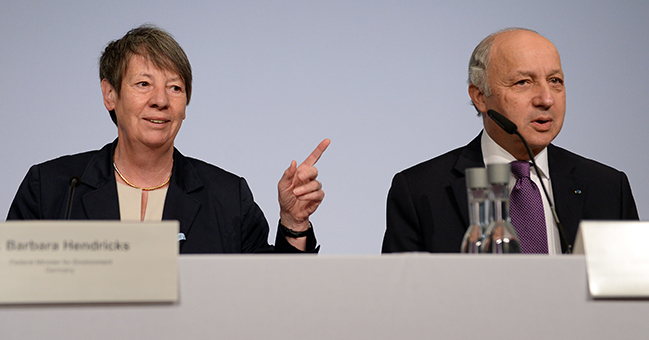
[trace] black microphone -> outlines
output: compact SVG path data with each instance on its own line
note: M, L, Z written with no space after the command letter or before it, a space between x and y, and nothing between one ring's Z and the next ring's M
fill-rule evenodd
M69 184L69 188L68 203L67 201L65 220L69 220L71 215L72 203L76 186L77 186L80 180L81 179L77 176L72 176L70 179Z
M559 220L558 215L541 178L540 171L535 161L533 152L524 138L518 131L516 125L510 120L494 110L488 110L487 115L508 134L516 134L521 140L526 148L528 154L541 184L544 193L548 202L559 233L562 249L565 249L568 254L572 253L572 246L568 244L561 224Z
M516 125L508 119L499 113L493 110L488 110L487 115L493 120L506 132L509 134L516 134L520 136L518 133ZM526 141L521 137L523 143L527 146Z

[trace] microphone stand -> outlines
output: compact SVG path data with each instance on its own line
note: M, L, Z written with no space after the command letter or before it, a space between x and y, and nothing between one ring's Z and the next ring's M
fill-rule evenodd
M76 176L73 176L70 180L69 188L68 203L67 201L65 220L69 220L71 215L72 206L72 202L74 195L75 189L80 179Z

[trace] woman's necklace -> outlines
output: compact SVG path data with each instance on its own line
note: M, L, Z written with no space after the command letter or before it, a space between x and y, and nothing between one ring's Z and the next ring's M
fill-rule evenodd
M158 189L168 184L170 180L171 176L171 174L169 177L165 182L157 186L147 188L141 187L134 185L127 180L121 173L114 162L113 161L113 166L115 170L119 176L125 183L131 187L145 191L150 191Z

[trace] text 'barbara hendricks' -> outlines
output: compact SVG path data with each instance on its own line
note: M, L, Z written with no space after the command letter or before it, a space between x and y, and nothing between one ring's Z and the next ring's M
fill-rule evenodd
M65 240L61 242L41 242L32 240L26 241L18 241L10 239L5 242L5 250L8 251L85 251L130 251L130 244L127 242L123 242L118 240L112 241L103 240L103 241L96 240L91 242L83 241Z

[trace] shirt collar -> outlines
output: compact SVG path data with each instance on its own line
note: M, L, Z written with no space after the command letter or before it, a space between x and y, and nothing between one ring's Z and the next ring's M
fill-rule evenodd
M481 145L484 163L486 164L501 163L509 163L517 159L499 145L483 130L481 138ZM549 170L547 152L547 147L535 156L535 161L543 177L549 179Z

